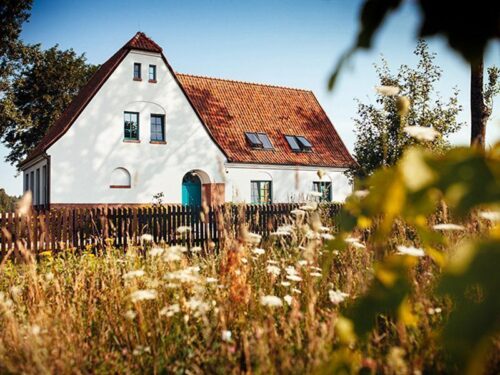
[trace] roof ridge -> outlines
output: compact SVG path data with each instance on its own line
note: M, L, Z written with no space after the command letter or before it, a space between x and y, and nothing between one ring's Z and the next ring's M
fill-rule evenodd
M310 93L314 93L309 89L304 89L285 86L269 84L265 83L251 82L242 80L238 80L225 78L206 76L192 74L176 72L176 75L178 75L196 78L208 79L228 82L237 83L260 86L290 90L305 92Z
M139 31L121 48L142 50L159 53L162 53L162 48L153 40L143 32Z

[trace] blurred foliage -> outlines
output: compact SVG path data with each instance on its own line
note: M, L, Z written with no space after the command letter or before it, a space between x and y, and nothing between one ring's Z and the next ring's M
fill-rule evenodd
M500 38L500 3L483 0L470 2L419 0L415 2L418 8L420 17L418 36L423 37L439 35L445 37L451 48L458 52L465 59L470 62L480 59L483 55L489 41ZM345 52L338 62L329 80L328 87L332 89L341 70L357 49L369 49L377 32L390 14L399 9L404 2L400 0L365 0L361 8L360 25L357 38L353 46Z
M349 172L352 177L365 177L381 166L394 165L408 146L419 144L435 151L443 150L449 146L447 136L457 131L465 124L457 121L457 116L462 109L458 102L458 89L454 89L452 96L447 100L442 100L437 93L435 87L440 80L442 71L435 63L436 54L430 52L426 41L420 40L414 52L419 60L415 68L405 65L400 66L396 73L391 72L387 62L383 57L381 64L375 66L380 86L391 86L399 89L399 96L388 96L378 93L375 104L365 104L358 101L358 115L355 119L356 131L356 140L354 148L354 154L359 166ZM430 142L416 140L405 133L403 129L406 126L412 126L433 127L442 135ZM406 98L411 104L405 116L400 116L399 101L402 97Z
M329 245L334 248L341 248L347 234L355 230L369 230L371 246L381 260L374 266L374 279L366 294L346 313L352 319L358 336L372 331L378 317L382 314L408 326L416 324L411 298L413 288L409 280L409 274L418 262L415 257L391 255L386 242L397 222L401 221L415 230L418 235L417 242L442 270L442 277L438 286L438 292L451 298L455 305L442 334L443 343L453 363L471 374L478 373L482 370L490 339L500 329L500 300L497 295L500 287L500 278L496 269L500 261L500 227L497 221L490 232L489 237L481 239L471 239L469 243L459 248L454 256L450 258L439 250L446 241L446 236L429 226L429 218L441 207L446 207L445 219L464 220L477 209L500 210L500 143L487 152L465 148L456 148L440 154L419 148L409 148L394 167L380 169L365 182L368 189L364 194L353 194L346 203L339 225L342 234Z

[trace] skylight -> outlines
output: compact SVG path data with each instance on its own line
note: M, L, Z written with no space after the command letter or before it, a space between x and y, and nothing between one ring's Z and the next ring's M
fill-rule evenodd
M257 133L257 135L259 139L262 143L264 149L273 149L273 146L268 137L267 134L263 133Z
M252 148L256 148L268 150L272 150L273 146L269 138L266 133L262 133L246 132L245 134L248 142L249 142Z
M300 151L301 149L297 141L295 136L285 136L285 137L288 142L288 143L292 149L292 150L296 151Z
M257 148L262 148L263 146L263 145L260 139L258 138L256 133L252 133L246 132L245 134L248 141L252 147Z
M301 136L285 136L286 139L289 145L292 150L298 152L302 151L306 152L312 150L312 145L305 137Z
M308 151L312 149L312 145L305 137L301 136L298 136L296 137L300 146L302 150L306 150Z

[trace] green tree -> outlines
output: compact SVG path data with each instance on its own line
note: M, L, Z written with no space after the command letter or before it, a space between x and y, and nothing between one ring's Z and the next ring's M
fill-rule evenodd
M19 198L14 196L9 196L3 188L0 188L0 212L12 212L14 211L16 207L16 203Z
M457 121L457 116L462 109L457 100L458 91L456 87L448 100L443 100L436 92L435 85L440 80L442 71L435 63L435 54L430 52L426 43L420 39L414 52L419 60L415 68L403 64L396 73L392 73L386 60L382 58L382 63L375 66L381 86L391 86L399 89L399 97L378 94L375 103L364 104L358 101L358 113L355 122L356 140L354 150L354 154L359 164L358 169L350 171L352 176L361 177L369 175L379 167L394 165L400 158L404 150L409 146L419 143L434 150L442 150L448 147L447 135L458 131L463 124ZM408 135L404 130L405 126L432 127L441 134L432 141L420 141ZM407 106L411 103L405 115L401 116L401 106ZM402 102L402 98L409 98L409 103Z
M498 67L490 67L487 69L488 75L488 81L485 87L483 80L484 72L484 63L482 57L471 64L471 144L484 149L486 136L486 126L493 110L493 98L500 93L500 82L499 77L500 71Z
M11 73L9 82L0 101L0 136L3 143L11 150L5 159L12 164L17 164L32 150L44 135L49 127L54 123L82 87L96 70L96 66L87 64L84 54L78 55L72 49L66 50L59 50L57 45L47 50L41 50L39 45L27 46L26 59Z
M7 86L10 75L15 68L22 59L26 51L22 44L19 40L19 36L24 22L28 21L32 4L31 0L22 1L14 0L5 0L0 3L0 96Z

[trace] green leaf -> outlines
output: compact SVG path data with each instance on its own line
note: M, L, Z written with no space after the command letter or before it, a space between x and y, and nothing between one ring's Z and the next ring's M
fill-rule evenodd
M498 294L500 289L500 278L498 274L498 266L500 262L500 239L491 239L474 244L470 243L461 247L447 268L437 290L442 294L450 296L455 304L454 308L446 325L442 337L444 346L451 357L451 361L456 364L458 368L466 369L469 374L483 373L483 368L490 338L500 331L500 299Z

